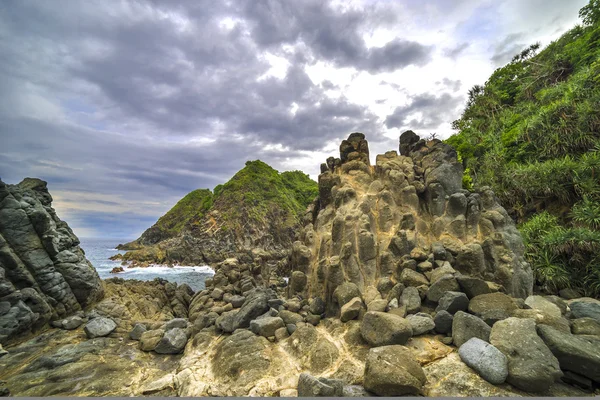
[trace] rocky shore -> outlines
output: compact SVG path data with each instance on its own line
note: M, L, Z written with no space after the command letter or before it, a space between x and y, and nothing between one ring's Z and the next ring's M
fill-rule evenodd
M214 265L215 277L206 281L206 289L195 293L188 287L157 280L150 282L127 281L116 278L97 283L105 297L54 318L33 337L0 339L0 391L17 396L144 396L395 396L399 395L446 396L588 396L600 393L600 300L579 297L573 290L562 291L559 296L533 293L533 273L523 258L522 239L490 189L475 194L461 189L462 169L452 148L438 141L423 141L409 131L400 138L400 151L378 156L372 166L364 134L354 133L340 145L340 158L329 158L319 178L319 196L309 208L288 259L289 282L270 264L230 258ZM6 320L0 308L0 322Z

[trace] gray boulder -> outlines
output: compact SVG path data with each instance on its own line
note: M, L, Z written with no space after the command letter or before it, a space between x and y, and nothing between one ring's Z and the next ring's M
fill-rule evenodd
M316 315L320 315L324 313L325 313L326 307L325 302L319 297L315 297L310 299L309 304L309 310L312 314Z
M530 296L525 299L525 304L532 309L539 310L552 317L557 318L561 318L562 314L560 308L545 298L538 295L533 295L535 296Z
M487 294L491 293L490 289L488 285L485 281L481 279L462 275L458 275L456 279L461 289L470 299L479 295L483 294Z
M299 314L292 312L288 310L282 310L278 315L284 322L286 325L289 324L295 324L299 322L304 322L304 318Z
M600 384L600 347L598 343L569 333L561 332L547 325L538 325L537 331L544 342L559 361L561 369L573 372L586 377Z
M298 397L339 397L343 396L343 388L344 384L343 381L335 379L319 378L313 376L307 373L301 373L298 380Z
M435 324L433 320L430 315L423 313L419 313L415 314L407 315L406 319L410 324L412 328L413 336L421 335L430 331L435 328Z
M188 322L186 319L182 318L176 318L167 322L165 326L165 330L168 331L172 329L177 328L184 329L188 327Z
M340 307L344 305L354 298L357 297L361 297L360 291L357 285L353 283L349 282L344 282L335 289L333 296L339 306Z
M400 297L400 304L406 306L406 312L409 314L413 314L419 312L421 305L421 300L418 289L414 287L409 286L404 289Z
M492 345L478 338L474 337L463 344L459 349L458 353L462 361L477 372L482 378L491 383L497 385L504 383L508 375L508 361L505 355Z
M235 295L230 298L230 302L234 308L240 308L244 303L246 299L244 296L239 295Z
M436 311L441 311L443 310L449 312L450 314L454 314L458 311L466 311L469 304L469 300L466 294L461 292L448 291L440 298Z
M461 289L453 275L445 274L429 287L427 294L427 299L433 302L437 302L443 297L445 293L450 291L457 292Z
M108 336L117 326L115 322L111 318L100 317L94 319L90 321L85 325L84 330L88 338L92 339L97 337L101 337Z
M216 323L219 328L225 332L230 333L241 328L248 328L251 321L266 313L269 309L268 302L270 296L264 288L255 288L247 293L245 302L237 312L233 311L223 313ZM224 319L225 313L227 315Z
M401 273L399 279L401 283L408 287L412 286L416 287L422 285L428 285L429 283L426 277L422 274L412 270L413 269L404 269Z
M74 315L58 321L53 321L52 325L58 328L68 330L72 330L76 329L80 326L85 322L85 319L78 315Z
M412 326L407 320L394 314L378 312L367 312L361 321L360 332L364 340L372 346L384 346L396 344L406 344L412 335Z
M489 343L489 340L491 329L483 320L473 315L460 311L458 311L454 316L452 324L452 333L453 343L458 347L460 347L470 339L474 337L478 338Z
M147 331L147 329L145 325L139 323L134 326L134 328L130 331L129 335L130 339L134 340L139 341L143 333Z
M426 382L426 378L421 366L415 359L411 350L403 346L397 345L372 348L368 352L365 365L364 384L365 389L380 396L388 396L421 395L423 387Z
M346 322L357 318L359 315L363 305L360 297L355 297L345 304L341 308L340 318L342 322Z
M583 317L591 318L595 320L600 323L600 304L591 302L581 301L575 301L570 304L571 314L572 318L585 318Z
M388 301L384 299L375 299L370 302L367 307L367 311L372 311L385 312L388 305Z
M437 312L434 317L435 331L439 333L445 334L451 332L452 330L453 318L452 314L451 314L446 311L442 310Z
M280 328L284 328L285 326L283 319L279 317L264 317L251 321L250 326L250 330L254 333L260 336L267 337L275 336L275 331Z
M177 354L181 352L185 348L188 338L184 330L180 328L173 328L172 330L166 331L160 340L157 344L154 349L155 352L161 354Z
M512 316L513 312L518 308L513 299L508 295L501 293L492 293L488 294L483 294L475 297L470 300L468 308L469 312L476 315L487 322L491 325L495 322Z
M372 397L373 395L366 390L363 386L357 385L345 385L343 388L342 397Z
M490 342L508 358L508 375L507 382L516 387L527 392L540 392L544 391L562 376L558 361L541 338L537 335L535 321L531 319L522 319L511 317L495 323L490 333Z

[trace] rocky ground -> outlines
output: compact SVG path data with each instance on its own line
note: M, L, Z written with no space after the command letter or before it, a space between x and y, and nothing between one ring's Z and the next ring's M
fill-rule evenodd
M319 179L319 197L307 211L302 229L291 251L287 273L266 263L231 258L214 265L215 273L200 293L159 279L152 282L127 281L115 278L100 283L78 247L76 238L54 215L44 186L36 180L17 187L0 187L0 213L11 217L0 221L0 232L8 243L0 248L0 326L0 393L18 396L76 395L87 396L393 396L402 395L443 396L587 396L600 393L600 302L566 288L557 295L534 294L532 270L524 260L522 238L490 190L474 193L460 189L461 169L453 150L439 141L423 141L409 131L400 138L400 151L378 156L375 167L369 164L368 146L362 134L354 133L340 145L340 159L329 158ZM38 255L32 259L21 243L25 238ZM66 267L62 259L70 254L78 256ZM75 272L79 271L90 280L81 284ZM33 272L30 280L21 280L26 271Z
M106 298L90 310L56 322L55 326L28 340L0 351L0 377L2 388L16 396L131 396L150 395L173 396L357 396L406 394L432 396L588 396L598 392L600 357L600 302L589 298L567 299L550 296L532 296L523 301L498 292L468 296L461 291L447 292L434 310L418 295L410 300L411 287L406 287L398 297L379 292L370 298L360 295L344 304L339 317L326 317L319 301L296 298L281 299L276 290L253 286L237 296L214 287L190 296L189 288L164 282L141 282L113 279L104 282ZM350 292L357 290L349 284L343 289ZM409 315L404 309L412 302Z

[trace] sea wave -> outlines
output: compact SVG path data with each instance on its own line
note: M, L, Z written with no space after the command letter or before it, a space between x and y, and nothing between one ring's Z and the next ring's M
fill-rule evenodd
M126 275L145 275L151 273L151 274L162 275L178 274L190 272L196 272L206 274L214 275L214 270L209 266L174 266L172 267L164 265L156 264L152 264L147 267L136 267L132 268L124 267L124 271L113 275L115 276Z

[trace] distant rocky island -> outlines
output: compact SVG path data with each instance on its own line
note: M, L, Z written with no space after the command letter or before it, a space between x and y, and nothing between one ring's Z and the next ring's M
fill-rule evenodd
M317 184L301 171L288 171L280 173L260 160L250 161L227 182L216 187L213 192L207 189L194 190L184 197L170 210L133 242L117 245L118 249L128 251L123 255L117 255L114 259L122 260L132 267L152 264L212 265L232 257L244 262L253 262L259 264L268 264L272 269L283 268L300 225L301 217L307 207L318 195Z
M453 147L438 140L424 140L409 130L400 136L398 150L375 156L373 164L365 134L353 133L341 142L339 157L330 157L322 165L317 186L301 173L279 173L258 160L251 162L231 180L213 192L201 190L190 193L137 240L122 247L131 249L125 259L138 262L209 263L216 272L201 292L159 279L145 282L115 278L101 281L80 247L77 238L51 207L52 199L43 180L27 179L17 185L0 184L0 344L0 394L19 396L342 396L346 397L415 395L430 396L588 396L600 393L600 302L567 289L555 295L534 292L534 273L524 257L524 244L512 220L489 187L474 191L462 189L463 168Z

